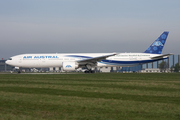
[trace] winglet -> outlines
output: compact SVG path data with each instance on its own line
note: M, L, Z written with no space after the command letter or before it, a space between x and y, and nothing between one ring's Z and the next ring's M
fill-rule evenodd
M164 46L169 33L169 32L166 31L162 33L151 45L144 53L159 54L161 54Z

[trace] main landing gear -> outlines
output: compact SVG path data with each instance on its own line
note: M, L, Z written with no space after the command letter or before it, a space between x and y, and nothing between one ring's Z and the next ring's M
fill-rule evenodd
M95 71L91 70L87 70L83 73L95 73Z
M96 73L94 72L96 71L92 70L92 66L88 64L86 66L87 70L83 73Z

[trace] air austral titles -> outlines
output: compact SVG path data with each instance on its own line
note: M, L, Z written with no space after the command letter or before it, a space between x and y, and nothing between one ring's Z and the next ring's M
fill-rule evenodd
M79 68L85 67L88 70L85 72L93 72L91 68L98 67L102 67L107 66L105 67L118 66L134 66L146 63L148 63L160 60L166 59L172 54L161 54L167 38L169 32L164 31L158 38L142 53L76 53L70 54L72 53L66 54L23 54L14 56L5 62L10 65L15 66L15 68L23 67L24 68L33 68L54 67L62 67L64 71L73 71Z

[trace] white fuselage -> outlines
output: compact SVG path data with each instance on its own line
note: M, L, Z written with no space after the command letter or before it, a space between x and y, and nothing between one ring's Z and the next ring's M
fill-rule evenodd
M77 62L75 61L91 58L106 55L111 53L81 53L65 54L61 54L55 53L57 54L23 54L11 57L11 60L7 60L6 63L13 66L17 67L32 68L54 67L62 67L64 61L65 62ZM98 61L96 67L111 66L133 66L141 64L146 63L157 61L150 58L155 57L160 55L162 54L156 54L138 53L118 53L120 54L106 58L106 59L99 62Z

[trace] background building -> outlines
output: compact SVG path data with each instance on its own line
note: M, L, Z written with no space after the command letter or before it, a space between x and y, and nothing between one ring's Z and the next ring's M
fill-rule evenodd
M0 60L0 72L6 72L11 71L15 68L14 67L6 64L5 61L7 60Z

